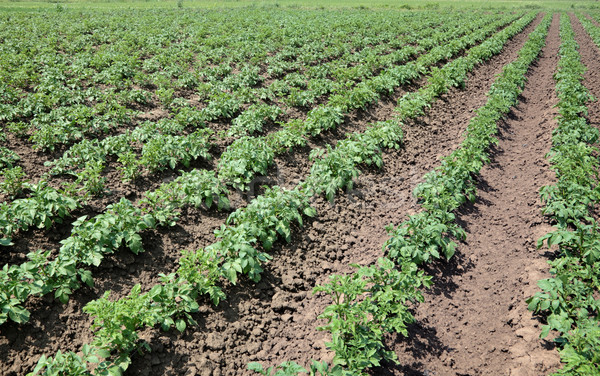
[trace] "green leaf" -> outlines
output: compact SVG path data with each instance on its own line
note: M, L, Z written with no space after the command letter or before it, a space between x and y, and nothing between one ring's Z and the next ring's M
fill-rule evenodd
M210 208L212 206L213 202L213 197L212 195L208 195L205 199L205 203L208 208Z
M257 372L261 372L263 371L263 367L260 363L256 362L252 362L248 364L248 370L249 370Z
M68 302L71 291L69 288L65 287L59 287L55 292L55 298L59 299L60 302L64 304Z
M225 276L231 283L235 285L237 281L237 273L235 269L231 267L225 270Z
M0 246L9 246L13 245L11 238L4 238L0 239Z
M30 317L30 313L26 310L23 308L13 306L8 312L10 319L17 323L24 323L28 321Z
M550 307L550 301L546 300L542 301L539 308L541 311L546 310Z
M156 222L153 216L149 214L144 216L143 217L142 219L145 224L146 224L147 228L154 228L156 224Z
M122 376L124 371L123 369L122 369L118 366L114 366L108 369L108 374L111 376Z
M271 250L273 243L273 241L269 238L268 238L263 241L263 246L267 251Z
M538 286L544 291L551 291L553 290L553 286L549 279L544 279L546 280L539 280L537 283Z
M92 287L94 286L94 282L92 276L91 271L87 270L83 270L85 271L80 271L80 275L81 281L90 287Z
M310 206L303 210L304 215L308 216L309 217L315 217L317 214L316 209Z
M38 361L37 365L36 366L33 371L34 376L36 374L44 368L47 364L47 357L44 355L42 355Z
M180 332L184 332L186 328L186 322L182 319L177 319L175 323L176 329Z
M162 323L161 322L161 327L164 331L168 331L170 328L174 323L173 319L170 317L166 317Z
M539 300L539 299L534 297L529 299L525 301L528 303L528 310L531 311L536 311Z
M109 358L111 356L111 352L109 350L105 349L98 349L96 353L99 357L104 358Z

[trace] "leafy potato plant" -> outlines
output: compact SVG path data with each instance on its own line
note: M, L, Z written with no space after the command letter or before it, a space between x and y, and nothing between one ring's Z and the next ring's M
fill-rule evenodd
M597 221L591 214L600 199L600 182L598 174L597 148L598 130L587 123L584 116L587 112L586 104L593 99L582 83L585 67L582 63L569 17L561 13L560 24L560 34L562 41L559 52L560 58L557 72L554 76L559 100L558 128L553 132L550 161L557 176L556 184L540 188L540 194L546 205L543 212L557 221L556 229L542 236L538 241L538 248L558 246L558 257L550 262L552 277L537 282L541 290L527 300L529 310L543 314L546 321L540 336L545 337L553 330L558 332L560 336L555 341L559 344L561 359L565 366L555 375L600 375L600 299L596 298L600 287L600 238ZM583 24L591 35L598 35L597 27L584 18L580 17Z

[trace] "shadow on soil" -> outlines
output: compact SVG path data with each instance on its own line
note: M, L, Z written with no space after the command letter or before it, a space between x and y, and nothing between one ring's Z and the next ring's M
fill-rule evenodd
M370 374L374 376L390 376L400 374L406 376L433 376L434 374L427 370L427 365L420 361L432 355L438 357L453 350L453 349L443 344L438 337L437 331L434 327L428 326L421 322L417 322L408 326L408 337L404 337L400 335L394 336L395 340L388 338L388 344L393 340L393 345L401 344L405 351L410 352L415 361L410 364L396 364L389 362L382 362L382 367L378 367L371 370Z

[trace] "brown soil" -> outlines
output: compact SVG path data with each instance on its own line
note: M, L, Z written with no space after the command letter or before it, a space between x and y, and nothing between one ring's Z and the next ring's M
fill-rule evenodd
M226 286L228 299L215 308L205 301L194 318L200 324L181 334L148 329L141 336L151 344L152 353L134 356L128 375L247 375L246 364L253 360L270 366L290 359L306 365L310 359L331 360L332 354L324 346L330 335L315 329L324 323L316 318L330 302L323 296L312 296L311 291L316 284L324 283L330 274L348 272L350 263L370 264L382 255L381 246L388 237L383 227L391 222L397 224L419 209L411 193L422 176L460 144L462 134L475 109L485 104L485 94L504 64L512 61L532 30L542 20L540 15L526 30L507 43L503 52L473 72L464 90L452 90L433 106L428 115L406 124L404 149L385 152L383 170L366 170L352 191L338 197L333 205L319 198L314 203L320 215L295 231L290 245L277 245L260 283L241 281L238 286ZM505 374L516 367L540 374L540 367L557 368L557 354L537 339L537 323L526 310L524 299L535 292L535 281L543 277L547 269L542 251L535 251L535 239L550 228L539 214L538 187L553 180L543 157L550 144L550 131L553 126L554 83L551 75L556 65L557 23L555 19L543 57L533 70L521 104L503 125L501 142L494 154L494 164L482 173L479 200L460 215L468 231L468 238L451 264L434 266L435 288L427 294L426 302L416 308L417 325L411 327L411 340L393 337L389 343L396 351L403 366L388 366L375 373L444 375L465 374ZM158 274L171 272L180 249L198 249L213 241L212 231L225 221L227 213L188 209L175 227L148 232L144 237L146 253L136 256L122 250L109 257L94 272L96 287L78 290L66 306L46 298L31 301L32 320L26 325L3 324L0 328L0 375L22 375L30 371L41 354L52 354L59 350L76 350L91 339L89 318L81 312L82 306L111 288L115 297L122 297L138 282L146 289L158 281ZM364 129L368 121L390 117L394 102L390 98L365 115L350 116L339 131L325 134L310 146L319 146L340 139L344 131ZM305 176L308 170L307 149L277 160L277 166L269 177L286 186ZM524 348L547 363L525 356ZM488 354L488 344L496 346L496 350Z
M457 256L451 263L435 265L432 269L435 285L427 294L425 302L416 307L416 323L407 339L394 338L392 343L399 356L401 365L393 374L422 375L540 375L549 373L559 366L558 355L551 342L539 339L540 324L527 309L526 299L538 291L536 281L548 276L547 249L536 250L536 239L552 229L540 213L542 206L538 194L539 187L552 183L553 175L544 156L549 150L556 112L553 107L557 102L553 77L558 61L557 51L560 44L558 16L555 15L540 59L530 70L527 84L518 104L505 121L501 122L499 132L499 145L491 152L492 163L484 167L478 179L478 199L459 212L459 220L467 232L467 240L459 245Z

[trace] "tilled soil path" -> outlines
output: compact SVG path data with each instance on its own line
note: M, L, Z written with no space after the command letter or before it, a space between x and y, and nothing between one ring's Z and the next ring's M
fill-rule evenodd
M544 157L551 145L552 130L556 127L554 106L557 102L553 77L558 62L559 34L559 17L555 15L540 59L530 69L526 86L519 103L507 119L500 124L499 145L491 152L492 163L482 169L479 179L477 200L459 213L459 220L467 232L467 240L460 245L456 260L433 269L435 285L426 297L426 302L416 307L417 324L408 339L399 341L395 347L403 366L396 374L422 375L540 375L547 374L559 367L559 358L550 341L539 339L540 324L527 309L526 299L538 291L536 282L548 275L547 250L536 250L536 240L552 228L540 213L542 206L538 193L540 187L552 183L554 175Z

